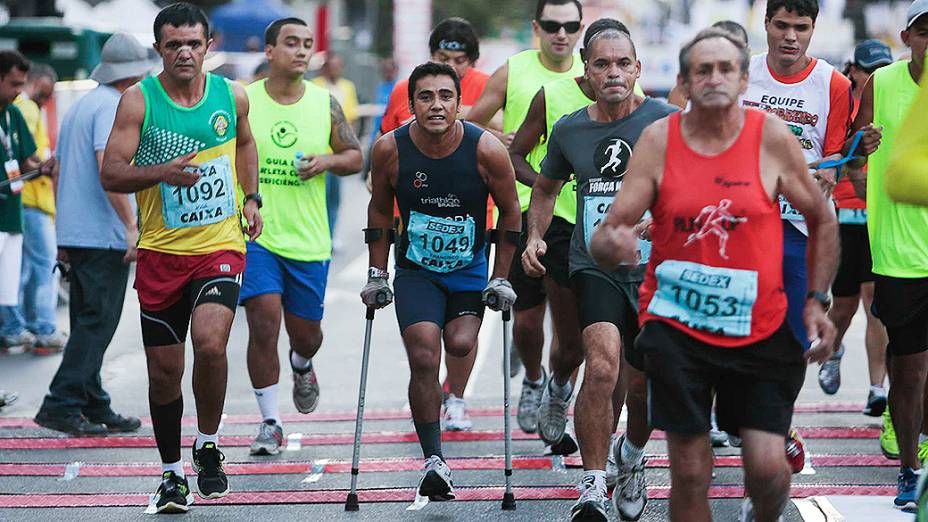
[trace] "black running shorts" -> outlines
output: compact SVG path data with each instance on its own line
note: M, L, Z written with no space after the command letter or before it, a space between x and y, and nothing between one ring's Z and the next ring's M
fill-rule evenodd
M905 279L874 275L874 298L872 310L885 326L889 337L887 351L890 356L903 356L924 352L928 347L928 278Z
M720 429L738 436L742 427L786 436L791 425L794 403L803 384L807 365L801 347L785 322L771 337L751 345L738 348L722 348L698 341L675 327L661 321L654 320L646 323L637 339L637 349L644 353L648 390L649 421L654 428L675 433L697 434L709 432L712 403L715 396L717 420Z

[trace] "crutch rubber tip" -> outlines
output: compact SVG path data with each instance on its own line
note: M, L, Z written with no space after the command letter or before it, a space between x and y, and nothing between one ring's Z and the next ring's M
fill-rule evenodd
M513 493L509 492L510 493L505 493L503 498L502 505L502 509L509 511L516 510L516 504L515 499Z
M355 512L359 511L358 497L356 493L349 493L346 500L345 507L345 511L351 512Z

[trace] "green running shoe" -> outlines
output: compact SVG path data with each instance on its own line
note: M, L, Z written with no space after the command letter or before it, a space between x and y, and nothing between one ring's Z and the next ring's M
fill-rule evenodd
M895 460L899 460L899 449L894 428L890 414L889 407L882 414L883 424L880 436L880 446L883 454L887 459Z

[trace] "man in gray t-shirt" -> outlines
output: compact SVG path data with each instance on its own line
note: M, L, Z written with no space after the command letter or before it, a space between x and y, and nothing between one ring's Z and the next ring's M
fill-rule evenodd
M637 332L637 296L649 250L647 242L641 242L641 264L621 266L607 272L598 267L588 252L589 241L597 224L602 220L621 186L634 146L645 127L677 110L667 104L632 94L641 69L629 34L608 29L594 35L585 51L585 65L597 102L560 119L553 127L539 176L534 184L528 216L528 241L522 260L526 273L538 277L545 272L539 259L548 250L543 238L552 216L555 197L573 172L577 179L577 216L569 253L571 283L577 295L578 313L585 353L552 361L552 377L544 390L538 417L538 430L544 440L555 439L562 431L572 390L569 377L584 358L587 364L575 411L575 421L585 473L581 496L572 509L573 519L606 517L606 475L611 465L620 489L613 494L622 519L638 519L647 500L644 485L644 447L650 435L647 418L643 360L630 352ZM627 434L617 439L614 435L620 405L609 401L617 384L622 350L629 365L622 365L629 378Z

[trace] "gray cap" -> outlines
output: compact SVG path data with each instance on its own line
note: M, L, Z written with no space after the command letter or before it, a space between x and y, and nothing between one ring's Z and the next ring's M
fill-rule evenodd
M145 76L154 66L148 55L147 50L131 35L123 33L115 33L105 43L101 52L101 61L91 73L90 78L102 84L107 84L132 77Z
M914 0L910 6L907 13L907 22L906 29L910 28L917 19L923 15L928 14L928 0Z

